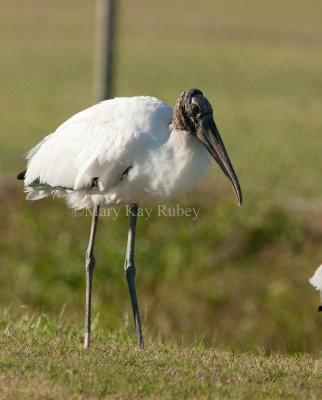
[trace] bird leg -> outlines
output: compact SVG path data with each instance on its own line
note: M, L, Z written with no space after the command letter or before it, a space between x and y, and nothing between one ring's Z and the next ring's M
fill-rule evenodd
M133 203L130 208L130 224L129 228L128 239L125 262L124 266L129 289L131 300L133 312L135 327L137 335L139 349L144 348L144 344L140 320L139 311L136 292L135 283L136 268L134 262L134 253L135 237L138 205Z
M94 206L93 211L90 234L89 243L85 259L86 263L85 267L86 271L86 300L85 323L85 329L84 348L86 349L90 347L90 341L91 319L91 303L92 281L93 271L95 266L94 249L94 244L99 212L100 206Z

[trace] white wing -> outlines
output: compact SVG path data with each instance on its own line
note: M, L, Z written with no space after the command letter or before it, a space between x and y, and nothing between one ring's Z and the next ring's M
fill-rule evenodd
M99 177L99 186L100 190L108 189L116 183L135 158L136 153L143 150L145 143L151 142L151 139L160 140L157 136L160 132L164 135L168 132L172 117L172 108L154 97L134 97L130 98L118 98L102 102L75 115L64 123L52 134L48 136L27 154L28 164L25 180L26 187L35 181L55 187L64 187L74 189L90 188L94 178Z

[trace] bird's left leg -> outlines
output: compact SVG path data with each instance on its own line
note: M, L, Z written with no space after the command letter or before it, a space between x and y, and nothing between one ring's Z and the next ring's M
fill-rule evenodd
M91 303L92 285L92 281L93 271L95 266L94 249L94 244L99 212L100 206L94 206L93 211L91 227L89 243L85 258L86 262L85 268L86 270L86 300L85 323L85 329L84 348L86 349L90 347L90 342L91 320Z
M136 292L135 284L135 280L136 268L134 262L134 253L135 237L138 205L133 203L130 208L130 224L128 236L127 250L126 253L125 264L124 266L129 289L131 300L134 319L135 327L137 335L138 343L139 348L144 348L144 344L140 320L139 311Z

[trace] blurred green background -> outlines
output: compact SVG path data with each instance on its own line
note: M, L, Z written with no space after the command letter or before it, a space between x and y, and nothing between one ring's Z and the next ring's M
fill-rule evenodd
M206 177L195 190L168 205L201 208L197 221L182 217L162 218L153 213L149 221L139 218L136 253L138 294L144 328L152 335L171 336L188 341L202 340L220 347L229 346L246 350L258 348L286 351L308 351L317 354L321 351L321 316L316 311L320 298L307 281L322 260L322 111L322 3L317 0L244 0L190 1L122 0L117 2L113 71L113 96L153 95L173 106L182 91L192 87L200 88L213 105L215 118L242 186L244 197L242 209L237 207L230 186L217 166L213 164ZM32 0L28 1L2 0L0 6L0 108L1 172L0 199L1 225L0 306L14 312L44 312L58 315L65 304L65 318L75 318L82 331L85 295L84 259L89 234L90 216L76 217L62 200L25 201L21 182L16 181L16 174L25 168L23 155L44 136L52 132L67 118L95 102L93 94L95 1ZM96 266L94 277L93 317L104 330L132 326L130 302L123 268L128 222L124 214L116 220L110 217L100 218L96 244Z

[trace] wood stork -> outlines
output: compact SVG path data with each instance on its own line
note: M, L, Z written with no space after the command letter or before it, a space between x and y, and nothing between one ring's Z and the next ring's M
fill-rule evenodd
M213 118L213 111L209 102L198 89L190 89L182 93L173 109L159 99L152 97L117 98L101 102L75 115L64 123L53 133L46 137L27 154L27 169L18 175L17 179L23 179L28 200L37 200L50 195L66 197L68 204L75 209L94 208L89 243L86 255L86 303L84 348L90 347L90 324L92 279L95 262L93 249L100 207L110 208L130 205L130 222L125 262L125 271L130 294L139 347L143 348L143 341L135 285L134 246L138 203L148 199L161 202L175 198L192 189L206 172L212 156L231 182L239 206L243 202L239 183Z
M318 308L318 311L322 311L322 263L319 268L315 271L314 275L309 279L309 281L313 287L320 291L320 304Z

